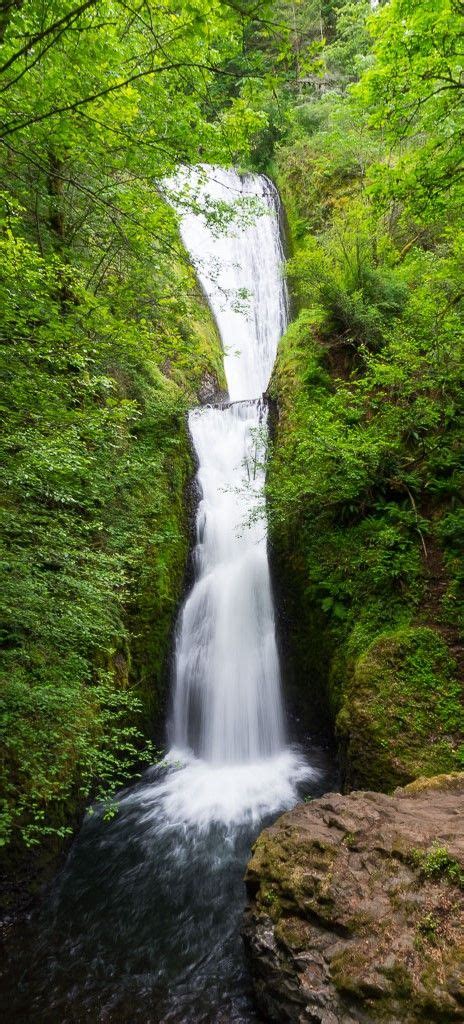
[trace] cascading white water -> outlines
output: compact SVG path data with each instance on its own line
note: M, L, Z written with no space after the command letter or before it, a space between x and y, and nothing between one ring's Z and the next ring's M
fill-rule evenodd
M266 427L266 416L260 397L269 380L279 339L286 323L286 295L281 273L282 256L276 194L270 182L265 178L211 167L205 182L196 181L203 203L208 196L214 203L236 202L245 196L256 198L258 205L252 224L230 226L227 233L214 234L203 217L189 212L180 223L183 240L192 258L218 324L224 348L226 381L232 404L224 408L205 407L190 414L189 425L199 465L197 477L201 493L196 522L197 541L194 558L196 581L182 611L178 633L173 722L173 737L176 748L190 751L210 762L242 763L275 753L283 747L284 736L278 659L266 543L265 519L258 514L264 486L261 433Z
M189 748L208 761L239 763L275 753L282 747L284 740L278 660L264 525L260 516L256 522L246 523L262 498L263 470L257 462L256 433L264 422L264 412L258 402L246 401L223 409L209 408L191 413L190 428L199 463L198 479L202 495L197 514L197 543L195 553L196 582L182 611L176 654L176 685L174 701L174 743L180 749ZM245 486L239 488L245 472Z
M191 257L217 323L224 350L224 366L229 396L232 402L259 398L267 387L275 360L278 343L287 323L287 293L281 270L283 259L279 218L279 198L275 188L265 176L253 174L240 175L234 170L211 167L179 175L179 184L187 182L199 206L208 209L208 204L227 204L238 213L226 229L216 228L201 214L186 212L181 219L181 233L184 244Z
M239 211L225 229L215 230L204 213L187 211L181 218L181 237L192 259L218 325L224 349L224 364L230 403L196 409L189 416L189 426L198 461L197 479L201 496L197 512L194 560L195 582L179 617L175 658L175 680L171 726L172 758L188 762L201 786L193 787L201 801L167 781L166 801L175 816L230 818L250 810L258 814L293 800L293 783L310 771L291 750L286 749L278 657L263 508L264 469L262 465L267 426L262 394L268 383L287 316L286 290L281 271L283 258L280 232L278 195L272 183L263 176L210 167L189 173L181 182L193 190L198 208L228 204Z

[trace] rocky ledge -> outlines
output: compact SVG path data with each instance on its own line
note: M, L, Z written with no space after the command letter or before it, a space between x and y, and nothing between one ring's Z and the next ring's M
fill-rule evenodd
M373 792L353 792L349 795L331 794L288 812L258 838L245 876L250 900L244 923L244 941L251 968L257 1002L266 1019L279 1024L353 1024L383 1021L390 1024L464 1021L464 898L464 775L454 774L415 782L390 796Z

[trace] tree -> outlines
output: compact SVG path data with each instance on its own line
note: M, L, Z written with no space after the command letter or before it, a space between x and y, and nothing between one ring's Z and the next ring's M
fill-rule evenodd
M364 76L354 92L362 107L371 111L371 125L382 133L392 150L388 164L377 171L376 188L381 195L401 200L419 217L433 220L462 198L464 120L463 115L463 67L462 35L460 17L463 12L462 0L392 0L372 16L369 25L374 41L374 65Z
M157 183L180 163L198 162L198 158L228 162L239 157L260 117L240 104L240 117L235 116L234 100L229 100L226 111L217 112L210 95L215 76L234 77L224 66L240 47L242 20L232 7L217 0L212 4L201 0L176 6L115 0L60 3L56 0L44 6L38 2L13 7L3 41L0 74L0 135L3 153L2 174L5 187L25 207L28 236L36 242L43 254L58 248L64 259L80 263L94 289L122 264L143 262L148 250L167 255L177 246L174 222Z

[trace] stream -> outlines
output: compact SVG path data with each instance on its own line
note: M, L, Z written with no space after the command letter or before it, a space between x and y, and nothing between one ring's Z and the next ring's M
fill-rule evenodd
M45 901L24 926L11 971L12 985L4 1021L45 1024L136 1024L249 1024L256 1021L240 936L240 922L245 902L243 876L252 843L263 827L301 798L322 794L333 782L333 770L323 750L294 745L284 707L269 567L263 497L267 412L263 399L287 317L278 196L271 182L263 176L207 167L189 174L200 204L209 197L218 204L242 203L244 213L220 231L199 212L182 212L181 233L221 333L229 401L191 411L188 422L197 460L197 505L193 582L177 622L166 760L119 796L119 813L108 823L98 807L89 815Z

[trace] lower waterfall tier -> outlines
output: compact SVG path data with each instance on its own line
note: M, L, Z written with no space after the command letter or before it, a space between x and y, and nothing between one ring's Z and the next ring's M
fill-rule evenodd
M180 615L175 657L175 680L171 732L174 746L184 752L190 751L207 761L218 764L247 762L276 754L285 744L279 666L266 542L266 524L263 505L263 450L266 432L266 416L262 403L249 401L223 407L197 410L190 415L189 425L199 465L197 480L201 495L196 517L196 545L194 553L195 582Z

